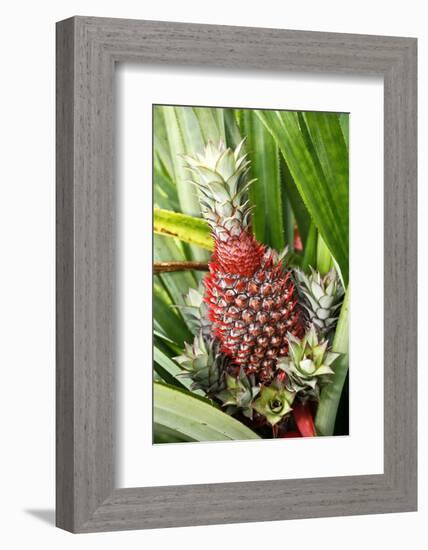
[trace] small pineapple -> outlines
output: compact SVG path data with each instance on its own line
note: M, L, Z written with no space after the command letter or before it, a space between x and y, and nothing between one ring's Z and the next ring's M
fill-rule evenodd
M204 391L207 395L211 397L224 390L226 386L225 379L228 363L228 358L222 354L218 352L218 344L214 341L205 341L201 331L195 337L192 345L185 343L185 348L183 354L173 359L184 369L183 375L191 378L193 382L192 387L193 390L200 389Z
M328 382L334 373L331 366L340 354L328 351L328 341L324 340L320 342L314 325L312 324L302 339L297 338L289 333L289 356L282 358L278 361L278 368L284 371L286 375L285 380L285 385L289 391L300 394L301 398L311 398L317 400L319 399L320 386Z
M246 375L243 368L241 367L237 376L232 376L226 373L226 388L215 396L223 403L227 413L233 415L239 410L245 417L252 419L253 413L252 403L254 399L258 394L261 388L256 384L254 375Z
M291 392L281 383L277 379L270 385L261 387L260 397L253 404L254 409L268 421L273 426L279 423L288 414L293 410L291 406L295 397L295 393Z
M302 337L305 327L305 321L298 306L292 272L287 270L276 253L257 241L250 230L249 221L250 208L246 199L248 189L252 182L248 180L249 161L240 153L243 142L233 151L221 142L216 146L209 141L203 154L185 157L193 182L198 188L204 215L211 228L214 241L214 252L209 265L209 275L205 277L205 300L208 306L208 316L213 324L213 335L220 344L220 351L227 355L233 364L243 368L247 375L253 374L262 382L272 380L278 358L288 355L288 334Z
M322 277L320 273L311 268L311 272L308 276L300 270L296 269L294 273L298 285L298 289L302 296L302 304L308 315L309 321L315 325L320 335L325 336L329 336L337 323L338 317L344 296L344 290L339 279L336 269L332 268L327 274Z
M181 312L189 328L194 334L200 331L205 340L212 338L212 324L208 317L208 307L204 300L204 289L201 283L197 289L190 288L188 292L184 297L185 305L176 306Z

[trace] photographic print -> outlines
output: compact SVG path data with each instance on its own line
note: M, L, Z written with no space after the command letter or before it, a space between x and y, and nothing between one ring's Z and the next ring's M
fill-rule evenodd
M153 105L153 443L170 443L349 435L348 335L349 295L349 114L344 113L163 105Z

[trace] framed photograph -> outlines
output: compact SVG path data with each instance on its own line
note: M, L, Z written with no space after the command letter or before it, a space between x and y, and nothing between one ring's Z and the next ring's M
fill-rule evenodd
M416 38L407 38L80 17L57 23L57 526L73 532L86 532L410 511L417 508L416 243Z

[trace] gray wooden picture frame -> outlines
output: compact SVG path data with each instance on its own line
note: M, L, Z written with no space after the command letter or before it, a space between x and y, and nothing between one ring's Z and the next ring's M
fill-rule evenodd
M359 35L83 17L74 17L57 23L57 410L56 483L57 526L73 532L84 532L278 520L315 517L412 511L417 510L417 347L417 297L416 142L417 41L413 38ZM114 70L117 62L198 66L264 71L335 72L340 74L381 75L384 79L384 403L384 473L377 475L117 489L114 484L115 452L115 348L115 230L114 133Z

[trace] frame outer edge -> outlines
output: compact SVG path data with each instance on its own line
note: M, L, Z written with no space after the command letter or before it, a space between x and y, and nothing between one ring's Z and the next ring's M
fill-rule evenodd
M75 22L73 18L57 23L56 28L56 214L56 438L56 525L71 532L74 527L74 386L74 228L74 213L73 209L74 193L74 43Z
M115 245L115 209L113 155L113 60L105 51L91 28L80 18L75 18L75 88L74 216L74 411L74 532L81 531L104 501L110 497L114 489L114 460L115 452L114 429L114 377L115 343L114 323L115 281L114 253Z
M58 249L57 270L58 285L57 388L57 486L58 526L76 532L84 532L255 521L356 514L411 511L416 505L416 402L408 402L416 390L415 340L415 280L416 250L414 235L416 224L416 117L416 64L414 39L371 36L334 34L251 28L246 47L246 28L77 17L58 24L57 61L59 98L57 105L58 126L57 175ZM402 330L400 341L408 340L400 349L398 338L391 347L405 363L402 371L397 361L387 370L391 380L385 382L385 402L392 416L385 424L385 475L349 476L344 478L288 480L191 486L114 489L114 274L113 94L114 60L146 62L189 64L204 57L200 49L192 53L192 39L207 48L210 43L222 52L225 67L239 67L241 62L254 69L271 67L277 70L294 70L302 65L302 70L337 70L342 73L383 74L392 100L385 114L390 123L388 149L385 153L385 180L391 188L385 204L386 216L397 226L385 249L393 258L384 274L391 279L390 288L399 295L388 312L399 316L399 327L389 326L387 334L395 336ZM237 31L241 40L239 49L228 49ZM278 43L289 56L279 58L274 49ZM258 61L248 57L253 51L260 53ZM397 386L404 372L406 376L401 389ZM167 39L169 47L164 56L162 47Z
M385 227L390 229L385 235L385 279L389 286L385 285L385 354L385 362L394 365L394 377L385 374L385 410L395 411L385 418L385 449L385 471L391 479L391 483L402 502L402 511L417 511L417 267L417 40L409 38L403 47L401 59L385 74L385 143L390 144L385 151L385 182L391 186L385 194Z

